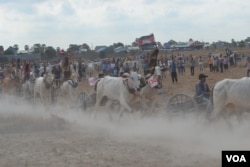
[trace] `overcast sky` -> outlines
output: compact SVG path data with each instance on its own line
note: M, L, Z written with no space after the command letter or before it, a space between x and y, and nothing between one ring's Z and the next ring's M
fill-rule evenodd
M211 42L220 40L225 41L231 41L231 39L240 40L250 36L250 0L0 0L0 45L3 45L6 50L8 46L12 46L17 43L22 51L26 44L30 46L36 43L45 44L48 46L58 47L67 49L70 44L80 44L87 43L90 47L94 47L98 45L110 45L119 42L129 45L138 37L152 33L155 35L155 40L164 43L172 39L185 42L191 39L207 42Z

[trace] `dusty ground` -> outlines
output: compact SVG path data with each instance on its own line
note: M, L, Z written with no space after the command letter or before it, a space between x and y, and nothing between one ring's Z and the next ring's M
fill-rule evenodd
M70 110L62 106L58 106L46 108L42 106L31 107L32 105L18 102L12 98L0 99L0 167L7 167L94 167L162 167L217 167L221 166L221 151L233 149L238 150L250 150L250 134L248 133L250 125L247 114L245 118L240 124L232 118L235 127L229 128L225 122L219 122L215 124L211 124L201 117L197 118L194 114L184 118L172 119L168 118L164 109L151 116L140 119L135 116L129 117L125 117L119 122L116 120L110 122L105 111L99 113L95 120L91 119L90 114L86 112ZM197 81L198 69L195 72L195 76L191 76L188 68L186 72L183 76L178 76L179 80L178 84L173 85L170 81L169 73L164 83L164 89L169 97L177 93L183 93L194 94L194 85ZM223 73L210 73L207 68L203 71L210 76L206 80L211 86L217 81L223 78L239 78L245 75L245 68L231 68L229 72ZM82 90L89 90L86 82L80 84ZM159 103L162 98L159 95Z

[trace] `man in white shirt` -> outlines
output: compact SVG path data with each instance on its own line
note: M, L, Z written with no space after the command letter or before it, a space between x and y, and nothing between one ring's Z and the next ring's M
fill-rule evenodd
M157 76L158 86L158 88L161 88L162 87L161 76L161 71L160 66L157 65L155 68L154 74Z

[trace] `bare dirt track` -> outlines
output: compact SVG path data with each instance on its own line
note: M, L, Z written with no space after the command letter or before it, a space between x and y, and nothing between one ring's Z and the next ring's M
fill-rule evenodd
M56 106L45 109L43 106L33 107L29 104L16 102L14 98L1 98L0 103L0 167L93 167L167 167L217 167L221 166L221 150L250 150L249 115L247 114L240 124L232 118L234 128L229 128L225 122L211 123L202 118L198 119L193 114L187 117L175 119L170 119L165 115L165 111L161 111L157 114L142 119L134 118L125 118L118 122L116 120L110 121L103 110L103 114L98 114L97 120L93 120L88 113L66 109L62 106ZM188 70L185 75L179 76L179 84L173 85L170 81L169 73L167 79L164 83L164 87L167 94L172 95L183 92L190 94L194 93L194 85L197 81L198 71L196 68L195 75L191 77ZM207 82L211 85L223 78L239 78L245 74L244 68L237 68L225 73L210 73L206 68L204 72L209 75ZM82 89L86 89L86 83L82 83Z
M33 111L32 107L23 105L9 107L6 111L1 111L0 128L0 166L7 167L15 166L22 167L69 166L73 167L86 166L114 166L129 167L127 166L150 167L181 166L185 167L214 166L220 166L220 160L221 150L234 149L250 149L249 141L250 137L248 131L250 124L246 121L230 130L224 123L220 124L212 125L205 121L201 121L197 122L192 116L184 119L168 119L164 116L160 117L158 116L141 119L127 119L123 120L119 123L115 121L111 122L107 117L99 115L96 120L90 119L89 115L80 112L64 111L59 107L51 109L51 111L40 109ZM0 105L5 108L10 105L6 102Z

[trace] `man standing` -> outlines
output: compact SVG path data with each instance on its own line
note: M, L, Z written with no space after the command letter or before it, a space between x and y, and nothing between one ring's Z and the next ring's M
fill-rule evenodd
M191 57L190 64L191 75L194 75L194 72L195 62L193 58L194 57Z
M201 55L198 60L200 71L203 71L203 59Z
M245 65L247 72L247 77L250 77L250 57L248 57Z
M171 76L173 85L175 82L177 83L178 79L177 81L177 69L176 71L177 66L174 58L172 58L172 64L171 62L169 69L170 67Z

